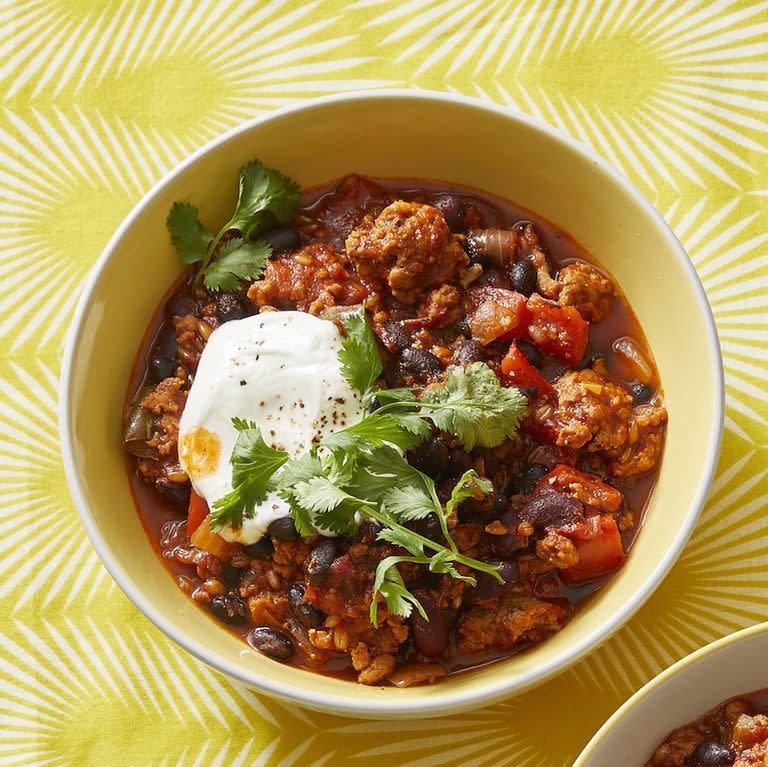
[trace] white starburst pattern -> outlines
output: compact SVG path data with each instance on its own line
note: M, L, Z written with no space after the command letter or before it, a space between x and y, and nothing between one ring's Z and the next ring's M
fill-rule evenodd
M186 154L224 130L261 112L317 94L394 84L389 78L365 77L359 70L378 56L349 54L357 32L338 32L339 14L334 4L321 0L295 4L289 0L224 0L208 4L182 0L138 3L131 0L113 0L103 5L56 1L28 3L9 23L6 37L0 37L0 80L7 104L18 103L22 93L32 106L54 105L66 110L75 104L94 121L119 119L137 143L153 143L160 137Z
M323 767L331 754L318 757L314 748L313 723L304 713L295 718L291 710L274 702L264 703L246 689L228 683L151 631L143 631L84 616L75 620L39 621L33 626L17 619L0 634L0 722L4 733L0 764L24 766L51 764L78 767L84 754L105 764L207 766L266 765L276 756L285 767L301 764ZM142 732L142 738L114 738L114 731L122 722L125 732ZM288 734L291 726L301 726L306 733L298 745ZM250 730L255 717L261 724L259 736L238 737ZM134 611L123 599L125 610ZM162 756L156 746L163 742Z
M56 413L56 382L53 372L40 361L28 369L10 362L8 375L0 379L0 457L3 467L0 479L0 596L6 612L20 611L32 604L37 609L45 609L58 599L66 606L77 600L89 601L101 589L113 587L69 505L58 445Z
M762 0L745 4L617 0L590 3L555 0L498 1L458 3L454 0L407 0L393 7L383 0L361 0L350 7L371 17L362 27L377 33L377 50L390 50L397 72L414 84L445 88L498 101L547 121L596 149L648 191L667 190L677 194L689 186L705 189L713 181L735 189L753 184L766 161L768 49L765 45L767 7Z
M677 202L665 211L665 216L686 248L703 283L714 314L720 337L726 376L727 401L726 428L751 443L764 444L768 421L765 414L768 403L768 371L765 365L765 340L768 336L768 295L764 287L768 284L768 234L766 230L766 217L759 207L747 203L748 198L736 198L723 205L713 205L707 198L703 198L688 207Z

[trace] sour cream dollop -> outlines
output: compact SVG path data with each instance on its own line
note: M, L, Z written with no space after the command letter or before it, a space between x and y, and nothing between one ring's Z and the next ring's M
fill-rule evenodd
M211 505L232 490L230 459L238 434L231 421L234 416L255 422L267 444L297 457L309 451L314 441L361 420L364 414L360 395L343 378L338 355L342 342L341 334L333 323L302 312L269 312L226 323L211 334L204 350L180 420L179 435L179 454L181 466L190 477L194 490ZM240 529L226 529L221 533L225 539L248 544L261 539L272 521L289 513L289 505L275 493L270 493Z

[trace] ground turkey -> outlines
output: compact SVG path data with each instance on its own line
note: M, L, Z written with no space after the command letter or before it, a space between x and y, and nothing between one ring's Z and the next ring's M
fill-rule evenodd
M313 243L292 254L269 260L262 280L252 283L247 296L259 307L267 306L280 310L298 310L317 315L330 306L347 306L361 303L367 296L367 291L357 278L345 268L343 256L334 252L331 246L323 243Z
M546 402L537 407L533 414L534 420L545 422L554 427L556 444L561 447L577 450L585 448L591 452L615 450L626 446L628 438L628 425L633 409L633 399L625 389L609 381L600 373L590 369L565 372L554 384L556 403L553 410Z
M574 262L564 267L560 272L557 280L561 287L557 301L564 306L574 306L586 321L594 323L603 320L607 315L612 303L616 291L613 282L592 266L583 262Z
M462 247L454 238L441 212L432 206L396 200L375 217L367 216L359 227L352 231L346 241L346 252L361 278L376 291L389 290L395 299L407 305L418 303L431 290L447 283L455 283L468 264L468 258Z
M573 450L585 449L590 452L604 453L608 471L614 477L638 476L652 471L660 459L663 447L663 430L667 420L666 410L662 406L651 404L636 406L630 394L622 387L607 380L599 369L586 369L567 372L554 383L555 398L542 398L536 403L531 418L532 424L543 433L550 433L557 446Z
M457 647L461 652L470 653L481 652L491 647L506 650L524 642L539 641L562 628L567 618L568 612L561 606L514 593L506 593L494 607L476 606L462 614L458 629Z

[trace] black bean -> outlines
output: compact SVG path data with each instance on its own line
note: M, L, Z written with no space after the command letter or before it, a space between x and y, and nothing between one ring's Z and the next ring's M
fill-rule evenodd
M481 572L476 574L477 584L474 589L468 590L469 602L486 602L497 598L514 585L518 577L519 570L517 562L513 561L489 561L488 564L499 565L499 575L503 578L504 583L499 582L492 574Z
M401 352L400 359L400 365L405 372L414 376L427 378L439 375L442 371L442 366L438 358L429 352L424 350L413 347L408 347Z
M542 375L548 382L553 383L563 376L567 370L565 366L557 362L550 360L542 366L541 373Z
M381 403L377 396L372 396L369 400L367 407L367 412L370 414L381 408Z
M191 487L189 483L185 483L181 484L162 480L158 480L155 484L156 488L161 494L170 504L179 509L188 509Z
M471 329L469 323L469 319L467 316L463 316L455 323L454 327L457 333L466 337L471 337Z
M167 316L184 316L190 314L197 314L198 310L198 305L195 299L190 296L177 294L171 297L166 304L165 308Z
M500 559L506 559L512 557L527 545L526 539L516 533L519 521L516 511L512 507L501 515L498 520L509 532L503 535L488 535L487 537L492 553Z
M268 535L265 535L255 543L249 544L245 547L247 554L254 559L266 559L270 557L274 551L274 546L272 540Z
M464 208L462 199L458 195L449 193L437 195L434 199L433 206L439 210L442 214L451 231L458 232L463 231L465 227L465 219Z
M471 496L461 503L458 510L459 520L463 522L468 521L475 521L489 517L493 512L495 505L495 493L492 491L478 499Z
M287 660L294 654L294 646L290 637L283 632L269 627L258 627L251 630L246 637L248 644L261 653L275 660L282 661Z
M502 492L498 492L495 494L494 503L492 509L494 517L501 516L506 510L509 502L507 497Z
M171 359L175 358L178 346L176 330L174 326L170 323L166 323L161 329L155 340L154 351L155 354L167 357Z
M453 476L459 477L474 466L472 456L461 449L457 448L450 451L449 462L450 475Z
M334 541L328 539L319 544L311 553L307 565L307 571L310 577L310 583L316 585L324 581L328 573L333 562L337 556L337 548Z
M300 584L294 584L289 589L287 593L288 602L292 609L296 609L303 601L305 591L305 587Z
M469 339L462 342L455 352L454 356L457 365L468 365L474 362L483 360L484 355L482 345L475 339Z
M323 625L325 618L324 614L312 604L304 601L305 587L300 584L294 584L288 591L288 601L294 613L301 623L308 628L318 628Z
M408 347L411 342L411 335L399 322L390 320L383 325L380 331L380 338L390 352L400 351Z
M525 358L532 366L537 368L541 366L543 359L543 355L533 343L523 340L518 340L516 345Z
M212 600L210 605L211 611L216 617L225 622L231 624L238 624L245 623L249 617L249 611L247 606L243 599L238 596L228 594L221 596L215 596Z
M518 493L527 494L531 492L540 479L550 471L550 468L542 464L534 463L527 467L518 481L516 489Z
M736 755L729 747L715 740L704 740L697 745L691 756L691 760L694 767L731 767L735 761Z
M217 299L218 314L221 321L223 323L244 318L247 312L239 296L232 293L220 293Z
M274 520L268 527L268 533L277 540L285 542L297 540L299 535L292 518L286 516Z
M154 383L158 383L163 380L174 375L176 368L176 364L174 360L164 356L155 356L150 360L149 367L149 377Z
M440 440L436 438L432 438L420 445L412 451L409 457L409 462L421 471L434 479L439 478L446 468L449 456L449 451L446 445Z
M537 282L537 275L536 270L532 263L526 259L522 259L513 263L509 269L509 277L512 289L528 297L534 292Z
M576 369L580 370L592 367L597 361L601 359L605 359L604 355L600 352L592 354L585 354L584 358L577 364Z
M443 535L441 526L436 513L431 513L421 519L409 522L407 526L415 532L429 539L439 543L443 541Z
M412 638L417 652L426 657L435 658L443 655L448 646L449 640L447 625L444 616L437 603L430 593L424 590L418 590L413 592L427 615L426 620L417 609L413 610L410 618Z
M654 390L646 384L638 383L631 387L630 392L636 404L644 404L650 401L654 394Z
M375 520L367 518L364 518L360 523L358 530L358 535L361 537L367 537L375 539L382 528L381 524Z
M535 492L526 502L519 512L520 519L531 523L536 528L540 530L554 525L559 526L575 523L584 517L583 505L578 500L550 488L546 487Z
M289 227L276 227L262 234L259 239L268 243L272 248L273 253L288 252L298 249L301 245L301 236L297 230Z
M526 547L526 541L520 536L515 533L511 532L503 535L489 535L488 539L491 551L496 557L505 558L511 558L518 552Z
M239 586L243 572L243 570L226 563L222 568L221 579L227 586L231 590L236 590Z

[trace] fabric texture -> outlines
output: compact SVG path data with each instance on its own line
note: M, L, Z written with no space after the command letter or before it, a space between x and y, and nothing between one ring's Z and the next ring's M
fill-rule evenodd
M638 687L672 662L715 638L768 617L768 473L766 369L768 322L768 3L758 0L315 0L306 3L287 0L6 0L0 4L0 216L4 240L0 260L0 765L204 766L379 765L566 766L606 718ZM176 647L144 619L111 581L88 542L70 501L60 459L56 414L57 384L64 335L86 273L117 225L148 188L180 160L224 130L270 109L326 93L384 86L437 89L471 95L534 115L587 144L631 177L674 227L701 276L717 320L725 361L727 388L726 428L718 473L706 510L679 562L649 602L621 632L569 672L528 693L471 714L425 722L376 723L339 719L278 704L228 681Z

